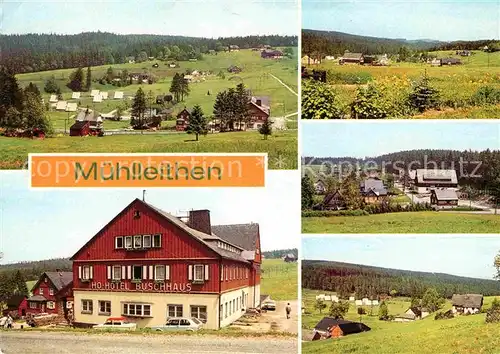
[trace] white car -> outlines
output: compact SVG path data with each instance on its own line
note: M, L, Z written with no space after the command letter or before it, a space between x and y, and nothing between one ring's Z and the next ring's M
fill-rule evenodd
M202 322L196 318L169 318L165 325L155 326L149 327L153 330L158 331L196 331L200 330L203 326Z
M276 310L276 302L273 300L268 300L262 303L261 309L266 310L270 310L272 311Z
M124 317L111 317L107 319L105 323L96 325L93 326L94 329L107 329L128 330L136 330L137 326L137 324L136 323L128 322L128 320Z

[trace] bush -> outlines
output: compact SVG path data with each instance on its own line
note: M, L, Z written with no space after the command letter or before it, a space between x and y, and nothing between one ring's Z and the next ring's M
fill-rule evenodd
M351 105L351 118L358 119L378 119L387 118L389 115L388 108L383 97L381 93L375 85L369 84L367 88L362 87L358 88L357 96Z
M430 86L428 77L425 74L420 81L416 83L415 88L414 86L413 91L409 96L409 102L412 107L420 112L437 107L438 103L439 91L435 89Z
M344 109L338 101L337 99L336 92L329 86L323 83L311 80L304 80L302 87L302 119L340 119L344 118Z
M493 87L485 86L481 86L476 92L470 99L472 105L481 106L481 105L496 104L500 103L500 90Z

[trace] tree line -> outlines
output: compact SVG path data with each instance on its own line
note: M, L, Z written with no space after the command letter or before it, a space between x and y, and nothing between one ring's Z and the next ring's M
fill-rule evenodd
M298 257L298 249L294 248L290 249L282 249L278 250L266 251L262 252L263 257L267 259L278 259L282 258L288 254L292 254L296 257Z
M366 297L373 299L382 298L386 296L401 296L421 299L429 288L434 288L441 297L451 298L453 294L478 293L487 296L500 296L500 283L494 280L480 279L452 275L448 274L411 271L328 261L303 260L302 265L302 288L314 289L335 292L345 299L355 293L357 298Z
M7 66L15 73L24 73L69 68L125 63L132 59L138 62L146 61L150 57L160 60L169 60L182 61L192 59L201 59L203 54L212 51L226 51L229 45L237 45L241 48L251 48L263 45L280 46L297 46L298 40L296 36L280 36L276 35L260 36L231 37L214 39L179 36L153 35L122 35L104 32L87 32L73 35L45 34L0 35L0 64Z

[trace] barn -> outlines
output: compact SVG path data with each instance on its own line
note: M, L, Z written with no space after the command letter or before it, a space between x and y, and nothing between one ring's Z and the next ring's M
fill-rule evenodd
M13 294L8 300L7 298L6 304L7 308L4 310L4 314L6 312L16 312L19 317L25 316L26 315L27 305L27 298L25 295L17 294Z
M343 65L344 64L363 64L364 62L364 57L362 53L357 53L345 52L343 56L339 59L339 64Z
M261 258L259 225L255 223L211 226L209 210L191 210L187 216L177 217L139 199L135 199L120 212L78 251L72 256L74 275L74 314L76 326L88 326L103 322L108 316L124 316L141 327L164 324L168 317L195 317L204 322L207 329L218 329L226 326L240 318L248 308L258 307L260 299L260 270Z
M431 192L430 201L431 205L435 206L440 208L453 207L458 205L458 197L456 191L452 189L432 189Z
M371 330L371 328L362 323L358 322L354 322L342 319L337 319L330 317L324 317L315 327L313 331L316 338L318 333L322 338L337 338L352 334L359 333Z
M43 273L33 287L31 291L33 295L27 299L28 305L27 313L31 313L35 314L40 313L67 315L67 309L72 307L73 297L72 289L73 281L73 272L66 272L58 271L56 272L47 272Z
M458 294L454 294L452 297L452 313L469 314L476 314L480 312L483 304L483 295L477 294L466 294L462 295Z

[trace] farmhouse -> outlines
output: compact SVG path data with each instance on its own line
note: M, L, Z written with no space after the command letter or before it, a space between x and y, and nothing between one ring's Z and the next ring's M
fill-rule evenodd
M455 170L427 169L418 169L415 171L414 184L414 189L419 193L425 193L429 191L434 188L458 188L458 184L457 175Z
M341 194L339 190L336 190L338 191L328 193L325 197L322 203L322 208L325 210L337 210L345 208L346 205L345 200Z
M321 62L321 60L317 59L315 59L307 55L306 55L301 58L301 64L304 65L311 65L320 64Z
M102 119L100 115L96 112L87 109L79 112L76 118L75 122L70 128L70 136L84 136L88 135L97 134L102 131Z
M240 49L238 45L230 45L229 48L230 53L232 51L239 51L239 49Z
M468 294L462 295L454 294L452 297L452 313L469 314L476 314L480 312L483 304L483 295L477 294Z
M73 301L73 292L72 288L73 282L73 273L57 271L58 272L46 272L42 274L37 282L33 287L31 291L33 295L27 299L28 303L28 308L25 312L35 314L40 313L44 313L66 315L68 309L72 307Z
M254 129L259 129L262 125L270 116L270 101L268 96L252 96L249 104L249 108L250 120L248 124L246 124L245 128Z
M441 63L441 66L448 65L459 65L461 64L461 60L457 58L442 58L444 59L440 59Z
M318 194L324 194L326 191L326 186L323 180L319 180L314 183L315 191Z
M368 178L360 182L360 191L362 196L363 196L366 203L375 203L387 196L387 191L383 184L381 180L377 178Z
M345 52L343 56L339 58L339 64L343 65L344 64L363 64L364 62L364 57L362 53L357 53Z
M6 304L7 308L4 310L4 314L6 312L16 312L19 317L24 316L26 315L27 305L27 298L25 295L17 294L13 294L8 300L7 298Z
M441 208L449 207L453 207L458 205L458 197L456 191L452 189L432 189L431 192L430 201L431 205L434 205Z
M268 59L282 59L284 54L281 51L277 50L265 50L261 51L261 58Z
M411 307L403 314L395 316L395 317L394 321L399 322L409 322L425 318L425 317L429 316L430 313L428 309L420 307L414 306L416 307Z
M346 320L341 319L337 319L330 317L324 317L314 328L313 332L317 338L316 333L321 337L319 338L336 338L352 334L359 333L371 330L371 328L362 323L358 322L354 322Z
M260 298L260 270L261 258L259 225L255 223L245 224L212 226L209 210L192 210L187 217L176 217L136 198L127 206L72 256L74 274L74 307L75 325L84 327L103 322L108 316L124 316L141 327L163 324L170 317L194 317L204 322L207 329L218 329L226 326L240 318L246 309L258 307Z
M182 111L177 114L176 126L176 130L179 131L185 131L187 128L192 111L192 110L185 107Z
M286 254L283 258L284 262L290 263L291 262L295 262L297 261L297 257L291 253Z

